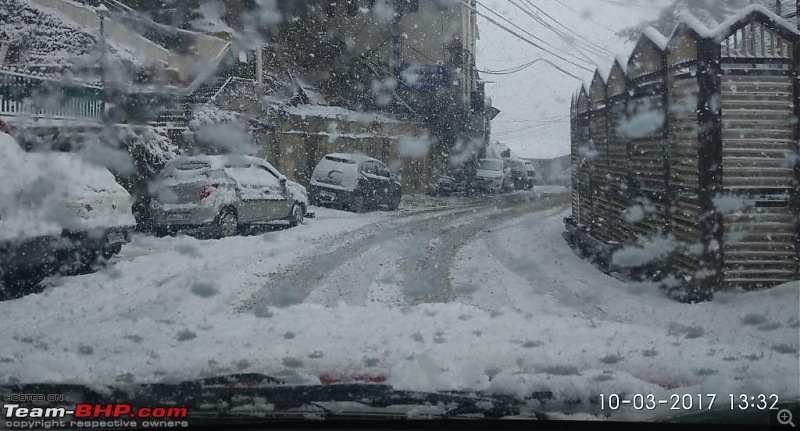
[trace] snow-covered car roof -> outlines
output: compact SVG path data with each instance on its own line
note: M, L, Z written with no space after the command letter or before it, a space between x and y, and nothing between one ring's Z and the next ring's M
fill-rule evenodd
M280 178L284 177L277 169L264 159L252 156L238 155L202 155L200 156L182 156L172 160L165 167L163 171L168 172L178 166L190 163L204 164L208 166L197 167L200 169L205 168L213 170L217 170L232 166L253 164L267 167L274 171Z

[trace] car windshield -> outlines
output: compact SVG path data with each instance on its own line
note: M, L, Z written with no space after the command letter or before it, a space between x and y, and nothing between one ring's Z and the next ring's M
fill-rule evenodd
M369 423L379 429L409 419L568 421L590 429L603 423L677 421L793 428L800 414L800 0L0 0L0 413L0 429L274 427L278 424L325 428Z
M504 167L504 162L500 161L484 160L480 162L479 169L483 170L498 171L503 171Z

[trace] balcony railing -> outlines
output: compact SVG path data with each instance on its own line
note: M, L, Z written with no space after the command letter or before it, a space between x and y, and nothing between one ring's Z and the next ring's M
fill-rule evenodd
M50 120L101 122L103 114L102 88L93 85L73 83L66 83L50 77L32 75L6 70L0 70L0 117L22 117L33 120L45 119Z

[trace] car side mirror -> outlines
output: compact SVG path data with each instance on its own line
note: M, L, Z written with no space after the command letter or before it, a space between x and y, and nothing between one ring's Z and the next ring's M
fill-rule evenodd
M281 178L280 181L281 185L286 185L287 183L287 179L285 178Z

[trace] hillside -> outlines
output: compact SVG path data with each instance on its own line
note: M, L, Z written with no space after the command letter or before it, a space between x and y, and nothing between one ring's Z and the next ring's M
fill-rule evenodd
M25 69L38 68L47 68L57 70L68 68L73 70L94 67L98 64L100 48L99 37L90 29L80 26L56 12L39 6L28 0L0 0L0 37L3 47L0 51L2 65ZM124 47L109 42L109 54L118 60L127 63L136 62L135 56Z

